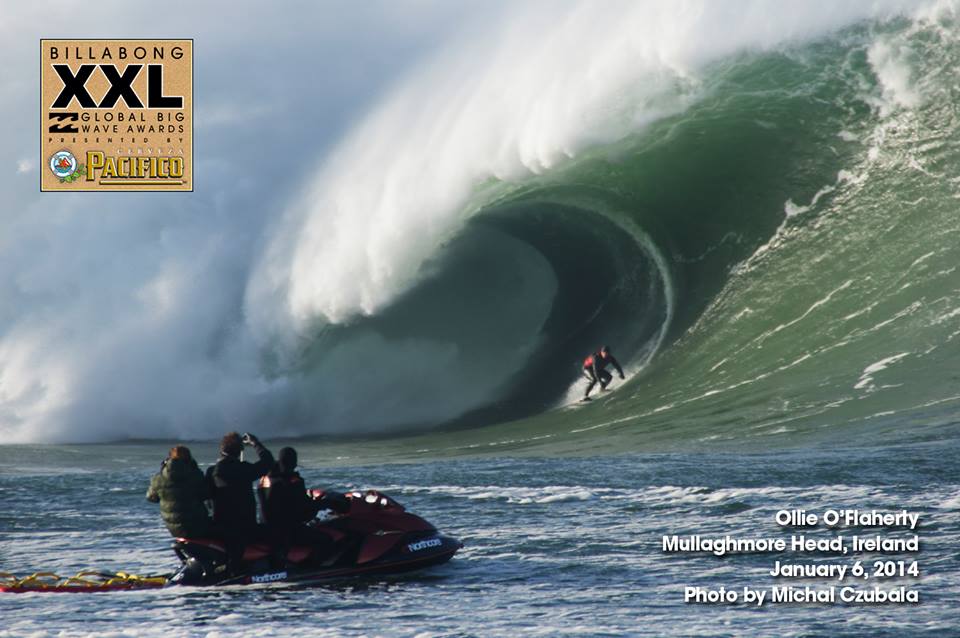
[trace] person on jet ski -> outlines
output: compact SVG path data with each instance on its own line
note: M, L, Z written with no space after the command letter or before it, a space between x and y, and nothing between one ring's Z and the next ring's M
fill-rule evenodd
M161 466L161 471L154 476L146 494L147 500L159 504L162 518L167 528L174 537L203 537L212 534L212 523L205 502L209 497L208 485L202 472L193 458L189 449L181 444L172 448Z
M277 567L282 567L289 547L297 544L312 545L319 554L328 554L333 544L332 539L321 531L307 525L321 510L328 509L344 513L349 507L344 495L333 492L325 492L321 498L314 498L308 495L303 479L296 470L298 459L296 451L290 446L280 450L277 461L269 473L260 479L259 490L262 518L267 527L273 549L274 561Z
M224 436L221 442L219 461L207 470L207 478L213 502L213 522L226 544L228 570L233 574L238 569L246 544L264 537L264 532L257 523L256 504L252 483L269 472L275 462L272 455L254 435L231 432ZM255 464L240 459L244 445L252 446L259 458Z
M621 367L619 363L610 351L608 346L604 345L599 351L591 354L584 359L582 370L584 375L589 382L584 395L583 400L590 400L589 395L595 385L599 382L601 390L605 390L612 379L612 375L605 370L608 365L612 365L617 371L622 381L625 377Z

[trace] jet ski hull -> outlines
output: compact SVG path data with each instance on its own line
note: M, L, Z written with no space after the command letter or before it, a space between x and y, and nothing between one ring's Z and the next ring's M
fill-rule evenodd
M267 544L254 544L246 546L243 561L232 573L228 571L225 544L218 539L175 539L173 549L182 562L180 569L169 578L168 585L208 586L261 584L310 585L348 579L403 573L442 564L450 560L463 545L459 540L439 533L430 523L411 513L385 495L375 492L346 494L350 504L349 512L327 521L314 521L311 531L327 536L331 542L316 547L292 546L281 561Z

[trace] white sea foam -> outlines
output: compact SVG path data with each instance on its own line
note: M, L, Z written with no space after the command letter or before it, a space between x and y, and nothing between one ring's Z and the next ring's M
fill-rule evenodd
M912 353L908 352L903 352L883 359L869 365L864 369L862 375L853 388L863 390L875 390L874 375L886 369Z
M868 51L868 60L873 68L882 88L881 98L875 101L881 115L886 116L898 108L914 108L922 102L922 97L911 78L910 59L912 52L908 47L882 38L872 45Z

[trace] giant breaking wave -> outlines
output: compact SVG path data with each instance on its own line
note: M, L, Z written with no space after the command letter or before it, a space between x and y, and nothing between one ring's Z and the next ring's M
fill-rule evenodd
M109 360L95 356L98 341L54 322L45 331L14 324L0 342L0 427L15 440L91 440L145 435L208 438L228 427L260 427L278 435L353 434L528 420L507 427L535 442L546 436L632 446L652 441L711 441L831 436L863 425L874 436L896 431L908 415L920 437L951 421L960 394L950 381L951 352L960 329L960 292L955 282L958 183L956 71L960 51L954 3L808 3L787 9L769 2L606 5L526 6L484 31L463 36L401 81L336 147L276 221L266 227L239 294L185 336L158 332L162 347L143 347L165 311L204 302L203 292L178 280L183 263L148 264L150 282L136 281L138 298L152 310L130 329L132 352L113 349ZM612 345L632 375L627 386L589 410L555 410L575 397L579 359L600 342ZM59 356L42 345L66 340L72 346Z

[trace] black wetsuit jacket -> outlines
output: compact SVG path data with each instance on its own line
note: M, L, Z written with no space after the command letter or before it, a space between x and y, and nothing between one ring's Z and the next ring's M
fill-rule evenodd
M600 378L600 374L608 365L612 365L617 371L620 376L623 377L623 372L619 363L613 355L608 352L607 357L602 357L599 352L591 354L584 362L584 370L590 370L593 374L594 378Z
M209 496L208 485L202 472L195 461L177 458L164 461L161 471L153 477L146 495L147 500L160 503L161 516L171 534L176 537L203 537L210 533L211 522L205 503Z
M349 502L341 492L326 491L318 498L313 498L308 495L302 477L296 472L282 472L278 464L269 474L260 480L259 489L263 518L269 527L290 530L313 519L322 510L331 510L338 513L346 513L349 509Z
M214 521L219 528L227 530L236 529L246 530L256 526L256 504L252 483L269 472L274 463L272 454L258 442L253 446L259 458L256 464L242 461L237 457L223 455L216 464L207 469L207 479L210 485L214 506Z
M276 465L272 471L260 480L259 490L264 521L271 527L289 530L314 518L322 506L321 502L308 497L303 479L297 472L283 472Z

